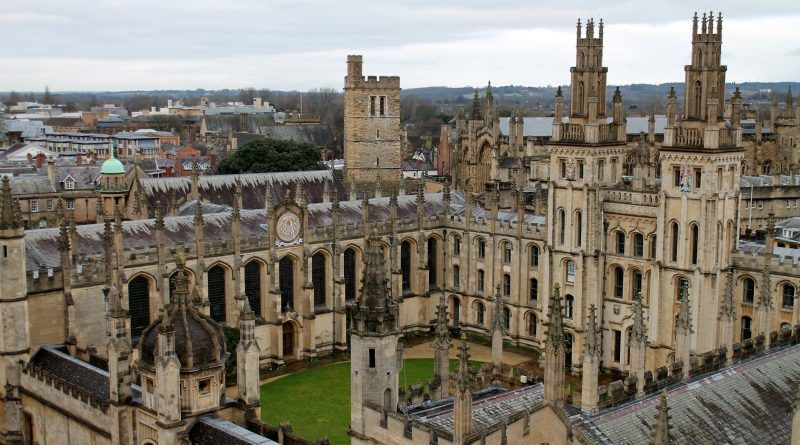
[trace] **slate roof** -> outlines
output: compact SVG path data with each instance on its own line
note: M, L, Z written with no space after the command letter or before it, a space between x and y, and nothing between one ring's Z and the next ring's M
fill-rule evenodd
M792 408L800 379L800 345L795 345L781 349L732 365L710 374L676 384L667 390L671 431L673 443L702 444L757 444L790 443ZM659 394L653 394L628 404L602 411L594 415L580 414L574 427L591 444L641 444L650 442L655 422L656 407L659 402Z
M324 123L302 123L298 124L279 125L261 126L258 127L258 133L268 138L278 140L289 140L297 142L308 143L318 147L330 147L335 145L333 134L329 125Z
M261 126L271 125L275 125L274 117L271 113L261 114L247 114L246 125L242 126L239 114L211 114L207 113L203 117L206 123L208 131L213 133L224 134L229 130L235 132L258 133L257 129Z
M189 439L193 445L277 445L277 443L256 433L250 431L229 421L212 414L206 414L199 417L189 430Z
M544 398L544 387L542 383L510 391L504 391L499 393L493 392L487 397L473 400L472 414L473 422L473 432L484 431L492 426L504 421L513 415L529 409L542 402ZM453 405L451 401L447 405L425 412L419 413L419 421L452 434L453 428Z
M302 188L310 202L322 202L325 181L331 182L331 194L342 188L337 186L341 176L328 169L315 171L276 173L252 173L236 175L223 175L201 176L198 183L199 193L204 201L232 206L236 178L240 179L242 186L242 209L260 209L265 207L267 189L272 193L273 202L282 201L288 189L293 200L297 182L302 182ZM173 195L180 199L185 199L191 188L191 177L173 177L171 178L145 178L140 180L143 190L143 197L149 208L154 209L157 203L163 208L171 204ZM344 192L340 190L340 199L345 199Z
M553 117L524 117L524 126L523 130L524 136L541 137L550 137L552 134L552 129ZM649 116L630 116L626 118L626 134L632 135L639 134L641 132L647 133ZM663 134L667 120L665 115L655 115L655 134ZM509 117L500 118L500 130L502 134L509 135ZM568 123L568 117L564 117L563 123ZM608 120L609 124L613 120L609 116Z
M101 401L109 401L109 376L108 372L71 356L64 351L62 346L43 345L34 354L28 363L62 379L69 384L81 389Z
M56 191L53 185L49 180L47 176L33 175L29 176L22 176L11 178L10 184L12 195L18 196L21 195L27 195L42 194L55 193Z

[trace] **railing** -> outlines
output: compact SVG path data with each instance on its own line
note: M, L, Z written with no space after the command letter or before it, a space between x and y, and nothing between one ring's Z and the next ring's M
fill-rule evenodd
M678 128L676 133L675 144L676 146L699 147L703 147L704 144L703 139L703 131L699 129L689 128Z
M562 140L567 141L572 141L581 142L585 140L584 128L582 125L576 124L563 124L563 131Z

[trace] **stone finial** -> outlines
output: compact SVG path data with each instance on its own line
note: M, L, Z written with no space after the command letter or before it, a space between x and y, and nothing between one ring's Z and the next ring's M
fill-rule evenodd
M435 343L441 346L446 344L449 349L450 339L448 323L449 321L448 312L448 307L444 293L440 294L440 300L436 310L437 320L436 318L435 333Z
M634 320L631 332L631 342L639 344L647 342L647 336L646 327L644 321L644 314L641 291L637 293L634 297L633 311L634 313Z
M557 282L553 287L553 291L550 301L548 317L549 317L549 326L546 344L547 348L557 349L565 347L564 346L563 316L560 293L560 287Z
M471 370L469 363L469 355L468 351L469 349L466 342L462 342L461 346L459 346L457 370L456 371L456 377L453 381L454 390L462 392L470 391L472 383Z
M563 94L561 86L559 85L557 88L556 94L555 97L558 98L563 98Z
M670 425L669 423L670 417L668 413L669 409L667 401L668 398L666 390L663 390L660 395L660 401L656 409L656 422L653 433L652 445L671 445Z
M165 227L164 224L164 215L160 204L156 204L155 213L155 226L156 230L161 230L163 231Z
M21 227L20 220L17 216L14 207L14 202L10 187L10 180L8 176L2 178L2 189L0 189L0 229L17 229Z
M765 311L768 311L773 308L773 297L771 292L770 277L771 279L770 267L768 266L762 269L762 277L760 297L758 303L758 308ZM769 329L767 329L764 333L768 333Z
M199 198L194 205L195 209L194 220L195 226L199 227L203 225L204 223L204 218L202 208L202 202ZM235 198L234 201L236 201Z
M622 97L621 92L619 87L618 85L615 89L613 97L613 102L616 103L621 103L622 101Z
M501 335L506 335L502 314L502 297L500 292L501 286L497 283L492 318L491 332L500 331Z
M112 318L125 318L128 316L128 312L124 308L121 301L121 294L118 288L113 283L108 289L109 303L109 316Z
M679 293L679 311L676 326L676 332L680 334L689 335L693 332L692 327L690 310L689 299L689 284L687 280L682 280L680 284Z
M472 108L470 116L470 120L481 120L483 117L482 110L482 106L480 100L479 94L477 89L475 89L474 94L472 105Z
M726 275L726 283L721 304L719 320L733 322L736 317L736 310L733 298L734 278L734 272L733 268L729 268Z
M405 176L401 175L398 188L398 194L401 195L405 195L406 193L406 183Z
M596 307L593 303L589 308L589 312L587 326L585 353L585 357L593 359L599 358L601 354L601 345L597 333Z
M254 312L252 309L248 298L244 298L243 301L242 310L241 308L239 319L243 321L248 320L253 320L255 317Z

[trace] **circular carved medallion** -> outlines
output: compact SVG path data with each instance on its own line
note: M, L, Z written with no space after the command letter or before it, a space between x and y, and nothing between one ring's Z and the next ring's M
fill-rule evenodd
M284 242L292 242L297 238L300 232L300 221L297 215L291 211L287 211L280 216L276 225L276 231L279 239Z

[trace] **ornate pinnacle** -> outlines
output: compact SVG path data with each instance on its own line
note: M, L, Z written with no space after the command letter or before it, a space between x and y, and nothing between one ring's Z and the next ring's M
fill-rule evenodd
M164 218L162 209L160 204L156 204L155 213L155 224L156 230L164 230L165 226L164 225Z
M683 280L680 285L679 293L680 303L679 312L676 325L676 332L685 334L687 335L692 333L691 317L689 303L689 281Z
M250 305L248 298L244 298L244 303L240 312L239 320L254 320L254 313Z
M653 439L651 443L654 445L669 445L671 442L669 421L671 416L668 413L669 409L667 401L667 394L666 390L662 390L659 404L656 408L656 423L654 430Z
M546 348L562 348L564 343L563 320L560 292L560 287L557 282L553 287L552 295L550 300L549 313L549 324L548 337L546 343Z
M451 384L454 390L463 393L469 391L472 385L471 370L469 363L469 356L467 342L463 342L459 348L457 370L455 379L451 379Z
M202 226L204 223L204 221L202 209L202 200L198 199L195 204L195 209L194 222L196 226Z
M758 306L760 308L768 310L773 308L773 302L772 295L770 291L770 270L769 266L763 268L762 275L761 291Z
M593 303L589 308L589 313L587 327L586 347L585 352L585 357L593 359L601 356L601 346L597 334L596 311L596 307Z
M10 181L9 177L5 176L2 181L2 188L0 191L0 229L15 229L20 228L20 218L16 218L14 207L13 200L10 188Z
M470 120L478 120L482 119L482 108L477 88L474 93L472 108L470 116Z
M494 308L492 316L492 321L491 332L498 330L505 336L505 330L502 315L502 299L500 291L500 287L499 283L496 287L496 291L494 303Z
M634 343L646 343L647 341L646 327L644 322L644 318L641 292L637 292L634 298L633 310L634 314L634 320L631 333L631 341Z
M439 303L436 310L437 316L435 331L435 337L436 335L435 343L440 346L445 346L449 347L450 343L450 338L448 324L448 308L444 294L441 294Z
M732 322L736 317L736 312L733 297L733 289L734 275L733 268L729 268L727 272L726 283L720 310L719 320Z

